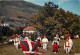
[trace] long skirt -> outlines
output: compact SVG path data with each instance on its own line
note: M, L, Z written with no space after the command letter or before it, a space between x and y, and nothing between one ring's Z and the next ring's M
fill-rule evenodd
M56 52L57 54L58 50L58 46L59 45L55 44L53 46L53 52Z
M41 47L41 43L42 42L38 41L37 42L38 47Z

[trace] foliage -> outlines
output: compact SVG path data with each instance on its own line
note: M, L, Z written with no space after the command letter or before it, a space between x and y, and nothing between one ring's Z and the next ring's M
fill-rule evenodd
M48 32L52 34L53 33L57 33L62 35L69 34L75 35L80 33L80 20L79 22L80 18L80 17L68 11L66 13L65 10L61 9L62 8L58 9L58 5L53 4L55 3L49 2L47 4L46 2L44 8L39 14L32 16L32 18L34 22L35 23L31 25L34 25L38 30L42 31L40 30L44 31L40 33L46 33L47 35Z
M10 36L15 32L13 30L8 27L6 27L2 26L4 27L0 26L0 39L4 38L1 36Z
M16 32L15 30L14 34L22 34L23 30L23 28L16 28Z

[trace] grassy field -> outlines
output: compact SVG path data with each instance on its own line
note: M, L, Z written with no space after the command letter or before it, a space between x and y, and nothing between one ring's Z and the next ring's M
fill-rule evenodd
M0 55L25 55L22 53L22 49L21 48L18 50L17 51L13 45L1 45L0 48ZM68 54L64 53L64 48L63 47L65 40L61 40L60 45L59 52L56 54L53 53L52 50L52 44L51 46L52 41L51 40L48 44L48 50L46 51L42 49L42 47L38 50L42 51L47 52L41 55L67 55ZM70 55L75 55L76 52L78 55L80 55L80 39L76 40L73 40L74 43L73 48L73 49Z

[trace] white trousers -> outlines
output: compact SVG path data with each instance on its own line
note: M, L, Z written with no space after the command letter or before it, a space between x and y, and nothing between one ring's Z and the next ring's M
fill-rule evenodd
M47 44L43 43L43 49L47 50Z
M70 47L66 47L65 49L67 54L69 54L71 50L71 48Z
M20 48L19 47L19 44L17 42L15 45L16 49Z

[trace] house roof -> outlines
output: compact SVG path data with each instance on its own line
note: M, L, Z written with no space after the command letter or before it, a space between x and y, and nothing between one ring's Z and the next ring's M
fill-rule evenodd
M33 27L27 27L22 30L37 30Z

